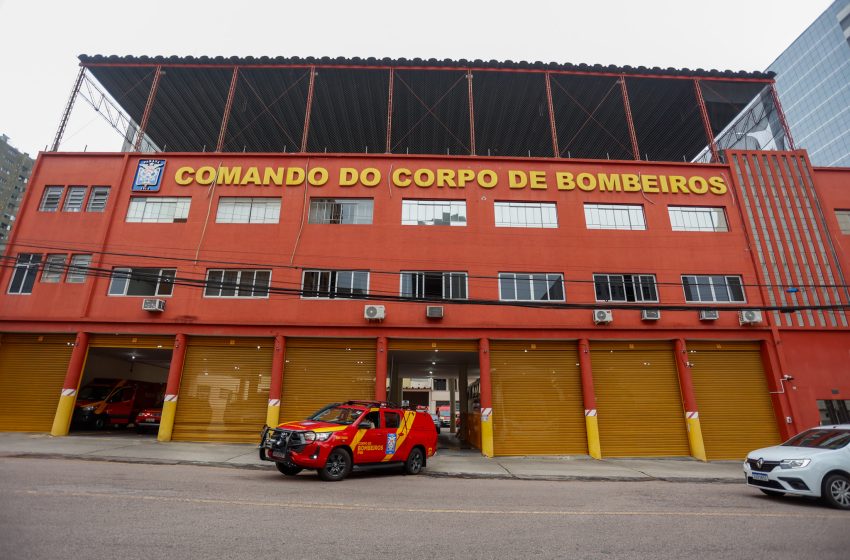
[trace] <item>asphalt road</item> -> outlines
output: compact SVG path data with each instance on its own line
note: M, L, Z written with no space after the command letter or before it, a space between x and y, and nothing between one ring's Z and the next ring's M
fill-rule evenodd
M671 559L692 558L847 559L850 546L850 513L828 509L811 500L767 498L741 484L695 484L660 482L561 482L443 478L378 472L357 473L342 483L321 483L312 472L286 479L272 467L268 471L184 465L149 465L61 459L0 458L0 557L6 560L51 558L158 559L296 558L300 559L423 558L483 558Z

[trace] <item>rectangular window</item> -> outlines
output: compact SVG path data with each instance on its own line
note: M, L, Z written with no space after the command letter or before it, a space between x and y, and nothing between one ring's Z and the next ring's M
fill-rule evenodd
M45 188L39 208L39 211L46 212L54 212L58 211L64 187L60 186L47 186Z
M303 274L302 289L302 298L343 298L354 297L368 294L368 287L369 273L365 271L305 270Z
M454 226L465 226L467 222L466 215L466 201L420 200L403 200L402 213L402 225L431 225Z
M745 302L744 293L741 276L730 276L688 275L682 277L684 291L686 301L691 303L706 302Z
M587 228L592 229L637 230L646 230L646 224L642 205L637 205L584 204L584 208Z
M8 291L9 294L31 294L42 259L42 254L38 254L20 253L17 258L14 270Z
M89 268L92 260L92 255L88 254L75 254L77 255L72 255L66 278L66 283L84 283L89 272Z
M651 275L629 274L594 274L596 301L613 302L657 302L658 300L655 277Z
M499 280L500 300L505 301L565 301L563 282L563 275L554 273L499 273Z
M725 232L729 231L724 209L716 207L682 207L670 206L668 209L671 225L673 231Z
M176 269L142 268L132 268L120 267L113 269L108 294L118 296L168 296L172 294L173 288L173 282L176 275Z
M89 212L104 212L109 197L110 187L106 186L97 186L92 188L88 203L86 210Z
M216 223L240 223L263 224L277 224L279 221L281 198L220 197L216 219Z
M558 228L556 203L511 202L495 202L495 227L549 228Z
M67 257L65 254L48 254L45 260L45 264L42 271L41 282L50 283L59 283L65 270L65 265Z
M271 270L244 270L222 269L208 269L204 296L209 297L236 298L268 298L269 291Z
M467 274L463 272L401 272L401 296L406 298L427 299L467 299Z
M434 378L433 381L433 390L438 391L447 391L447 379L443 378Z
M191 201L191 197L132 197L129 205L126 222L143 223L183 223L187 221Z
M63 212L81 212L85 198L87 187L83 186L70 186L68 189L63 208Z
M850 210L835 210L836 217L839 225L840 230L842 234L850 234Z
M845 424L850 423L850 400L818 400L817 403L820 415L820 425L841 424Z
M345 199L315 198L310 201L309 224L373 224L373 199Z

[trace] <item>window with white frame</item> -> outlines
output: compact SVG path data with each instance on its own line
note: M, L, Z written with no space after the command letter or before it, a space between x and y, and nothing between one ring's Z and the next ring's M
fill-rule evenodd
M271 271L267 270L208 269L204 297L236 298L266 298L269 294Z
M728 226L724 209L720 207L691 207L669 206L668 211L671 224L673 231L721 232L728 232Z
M658 302L656 283L654 275L632 274L593 274L596 301L613 302Z
M173 285L176 274L176 269L118 267L113 269L108 294L115 296L170 296L173 291Z
M466 201L430 200L409 200L403 200L402 211L402 225L430 225L453 226L463 226L467 225L466 208Z
M558 228L556 203L539 202L495 202L494 206L495 212L495 227L544 228Z
M44 190L38 211L47 212L54 212L58 211L64 189L62 186L47 186Z
M63 207L63 212L81 212L85 198L87 187L83 186L72 186L68 188Z
M60 282L65 270L65 266L67 255L65 254L47 254L41 277L41 282L48 283L56 283Z
M425 299L467 299L467 274L463 272L401 272L401 296L406 298Z
M563 281L563 275L555 273L499 273L499 282L500 300L505 301L565 301Z
M686 301L691 303L706 302L745 302L743 284L740 276L710 275L682 275L682 282Z
M66 283L84 283L88 274L92 259L92 255L88 254L75 254L71 256L70 263L66 277Z
M850 234L850 210L844 210L836 209L835 212L839 227L842 234Z
M308 222L312 224L373 224L373 199L347 199L313 198L310 203L309 218Z
M240 223L263 224L277 224L279 221L281 198L260 197L256 198L246 197L220 197L216 218L216 223Z
M584 204L584 209L587 229L646 230L646 224L643 207L638 205L588 204Z
M106 186L96 186L92 188L89 198L86 210L88 212L104 212L109 197L110 187Z
M129 205L126 222L145 223L183 223L187 221L192 197L132 197Z
M303 274L302 287L302 298L318 299L339 298L348 298L368 294L368 287L369 273L364 271L318 270L305 270Z
M8 294L21 294L19 295L31 294L42 259L42 254L28 253L20 253L17 258L8 290Z

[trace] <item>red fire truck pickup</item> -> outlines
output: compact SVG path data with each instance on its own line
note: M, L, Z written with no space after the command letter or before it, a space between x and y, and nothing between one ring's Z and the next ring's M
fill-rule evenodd
M305 469L315 469L321 479L328 481L343 480L355 466L374 465L402 465L406 474L418 474L426 466L427 458L436 454L437 436L431 417L427 413L403 409L390 403L374 401L348 401L329 405L314 414L307 420L283 423L276 428L264 427L259 448L260 459L275 462L277 469L284 475L293 476Z

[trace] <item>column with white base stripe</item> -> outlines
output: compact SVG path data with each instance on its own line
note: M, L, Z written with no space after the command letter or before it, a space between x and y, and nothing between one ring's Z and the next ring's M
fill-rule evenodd
M578 341L578 350L583 399L585 411L586 433L589 455L596 459L601 459L602 457L596 405L589 343L587 339L582 339Z
M187 341L186 335L182 334L176 334L169 371L161 420L159 429L157 439L164 442L171 441L176 413L177 403L185 356Z
M87 333L82 332L77 335L60 396L51 431L52 436L66 436L70 429L77 393L87 354L89 337Z
M279 334L275 339L269 396L267 414L266 424L271 427L276 427L280 421L280 411L282 382L285 358L285 337Z
M691 365L688 359L688 354L684 339L676 339L675 344L676 362L684 408L687 432L691 454L694 458L707 462L707 456L701 431L699 416L690 369Z

